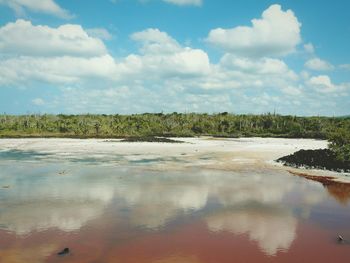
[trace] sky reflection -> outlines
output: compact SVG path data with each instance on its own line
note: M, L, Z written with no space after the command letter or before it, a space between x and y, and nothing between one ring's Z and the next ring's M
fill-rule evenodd
M15 166L3 160L0 175L1 184L11 186L7 189L0 189L0 244L6 235L27 239L38 234L45 236L60 232L74 235L76 239L86 231L99 235L113 233L119 238L124 237L128 240L152 233L163 233L163 231L175 231L177 226L183 226L197 222L205 225L209 235L218 236L224 233L236 236L244 236L262 252L267 256L274 256L281 252L286 253L297 239L299 224L312 219L313 211L323 211L325 217L330 215L321 207L325 204L335 207L335 211L348 209L347 205L334 203L334 199L330 199L330 193L319 183L292 176L285 172L264 170L258 171L230 172L200 169L183 171L152 171L138 167L107 166L70 163L19 163ZM102 239L101 243L108 247L112 245L114 238ZM35 249L40 253L49 254L42 243ZM169 262L175 262L183 256L171 256ZM200 262L196 256L186 255L194 262ZM0 261L8 251L0 250ZM53 251L57 245L54 241L50 246ZM349 213L345 212L345 218L349 218Z

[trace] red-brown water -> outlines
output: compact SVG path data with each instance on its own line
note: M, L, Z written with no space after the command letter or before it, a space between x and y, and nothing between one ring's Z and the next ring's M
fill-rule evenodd
M350 224L350 206L346 186L327 188L320 183L293 176L285 172L253 169L242 172L236 172L190 169L186 171L149 171L146 166L120 166L76 163L30 162L15 163L3 160L0 175L1 185L9 186L0 190L0 262L8 263L21 262L67 262L105 263L114 262L131 263L154 262L158 263L169 262L223 263L242 262L350 262ZM69 247L70 253L64 256L57 255L64 247ZM345 242L337 242L338 235L343 235ZM64 175L58 173L64 169Z

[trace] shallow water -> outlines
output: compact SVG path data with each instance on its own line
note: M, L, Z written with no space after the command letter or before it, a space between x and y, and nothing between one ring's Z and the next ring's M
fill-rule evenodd
M46 156L32 152L12 152L0 154L0 262L120 262L127 263L158 262L204 262L346 262L350 261L350 242L338 243L336 237L340 234L350 241L350 192L347 186L324 186L320 183L293 176L283 171L252 168L238 172L233 172L195 168L167 171L158 171L150 168L164 159L135 157L127 159L115 155L107 164L100 159L74 158L68 161L50 155ZM71 253L63 257L56 254L68 246ZM165 161L179 162L175 159Z

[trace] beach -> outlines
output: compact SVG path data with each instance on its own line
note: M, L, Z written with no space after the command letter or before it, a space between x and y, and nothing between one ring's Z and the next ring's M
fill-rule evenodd
M184 143L135 142L123 142L119 139L69 139L53 138L47 139L43 138L27 139L1 139L0 144L0 151L5 152L10 152L21 155L20 153L37 154L37 158L57 160L94 160L109 164L125 164L129 162L150 163L155 163L147 169L182 169L190 167L196 167L236 171L255 168L269 168L289 170L296 173L306 173L310 175L333 177L335 181L344 182L350 182L350 178L345 174L329 171L313 169L298 169L284 166L274 161L279 158L293 153L302 149L322 149L327 148L328 141L324 140L303 139L269 138L228 138L198 137L196 138L172 138Z

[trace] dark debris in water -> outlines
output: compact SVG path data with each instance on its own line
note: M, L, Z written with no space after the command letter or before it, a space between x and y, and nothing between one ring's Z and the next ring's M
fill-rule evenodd
M57 255L62 256L66 255L70 253L70 249L67 247L65 248L61 251L57 253Z
M338 244L345 245L350 245L350 241L346 239L342 238L344 237L340 235L338 235L337 240Z

